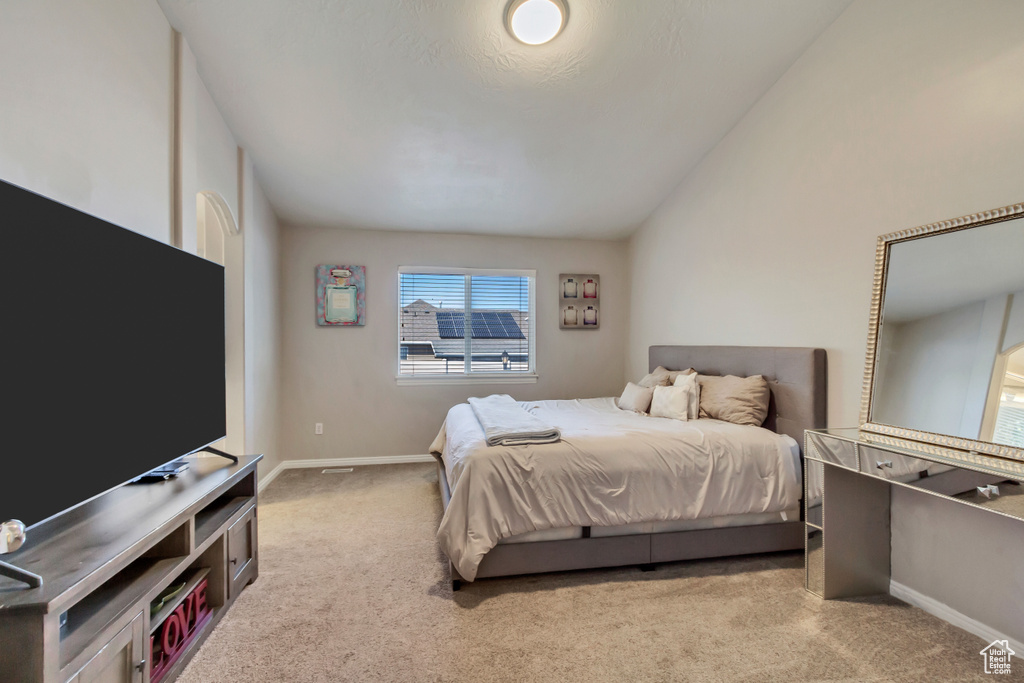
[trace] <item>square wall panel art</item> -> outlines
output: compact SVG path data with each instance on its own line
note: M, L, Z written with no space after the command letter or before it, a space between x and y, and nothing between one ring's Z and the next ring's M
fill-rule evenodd
M365 326L365 267L344 265L318 265L316 271L317 325L322 326Z
M600 277L596 274L560 274L559 279L559 323L561 329L571 329L594 330L598 329L600 324Z

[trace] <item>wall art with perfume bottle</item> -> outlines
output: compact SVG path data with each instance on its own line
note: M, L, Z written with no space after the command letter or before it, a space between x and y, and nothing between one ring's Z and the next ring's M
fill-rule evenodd
M365 266L331 265L318 265L316 271L317 325L322 326L365 326Z
M600 322L599 304L600 300L600 276L595 274L560 274L559 279L559 321L561 329L575 329L594 330L599 328Z

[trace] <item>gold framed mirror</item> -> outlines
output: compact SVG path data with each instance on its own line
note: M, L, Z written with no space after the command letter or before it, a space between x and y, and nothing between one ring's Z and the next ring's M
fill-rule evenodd
M957 452L1024 460L1024 202L1006 207L879 236L877 245L860 416L861 430Z

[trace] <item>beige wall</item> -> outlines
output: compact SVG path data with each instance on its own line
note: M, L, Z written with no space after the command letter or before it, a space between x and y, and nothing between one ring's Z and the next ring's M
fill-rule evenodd
M179 40L157 4L148 0L91 0L83 3L52 0L11 0L0 3L0 178L166 243L177 243L190 252L196 252L196 192L213 189L223 196L238 220L240 167L235 139L198 74L195 59L184 40ZM253 249L243 252L241 237L231 252L237 277L228 284L236 289L234 367L231 446L241 452L250 446L276 451L276 423L266 420L276 402L278 342L261 333L277 324L277 299L258 284L257 294L246 309L255 322L252 336L243 338L242 285L247 263L253 281L277 283L277 221L257 186L253 188ZM243 378L245 355L255 359L254 370Z
M1011 1L966 2L917 0L901 2L856 2L839 18L638 231L633 240L634 285L629 358L633 373L646 366L645 347L651 343L813 344L830 349L830 422L835 425L856 423L876 235L1022 200L1024 89L1016 87L1024 72L1024 47L1019 34L1024 4Z
M632 287L628 367L634 375L646 366L646 346L657 343L821 346L829 353L829 424L836 427L857 425L876 235L1024 200L1024 13L1024 3L1013 0L970 2L959 0L862 0L855 3L822 35L640 229L632 241ZM996 564L989 555L970 557L956 552L958 528L940 548L929 541L936 534L924 509L944 504L921 496L894 497L893 578L986 623L1000 626L1012 637L1024 639L1024 591L1005 580L1005 566L1024 566L1024 529L1009 544L995 535L988 540L1001 549ZM943 566L941 581L923 565ZM986 536L989 528L979 525L966 532Z
M198 73L198 66L186 40L179 36L179 137L181 247L225 265L226 315L226 351L227 437L218 447L233 453L246 452L246 391L245 362L246 344L244 314L245 300L246 231L242 229L239 207L240 183L239 149L232 133L223 119L210 93ZM223 200L229 214L225 225L221 223L205 198L196 205L199 192L214 193ZM197 242L197 231L206 235L202 251ZM204 223L204 230L196 231L199 222Z
M0 173L2 179L166 243L170 241L171 213L173 81L173 32L156 3L121 0L91 0L87 2L68 2L64 0L5 0L0 5Z
M243 221L245 259L244 280L245 299L244 304L245 353L244 360L245 382L245 452L262 453L266 457L259 467L260 478L267 476L280 463L281 453L279 437L281 336L280 301L280 235L278 219L254 175L251 163L244 162Z
M337 458L425 454L450 407L470 397L505 392L520 400L618 395L622 391L628 276L622 242L488 237L296 227L285 227L282 238L283 385L281 437L287 459ZM398 267L417 265L530 269L537 270L537 384L397 386L396 379L398 344ZM319 264L366 265L366 323L365 327L325 328L315 325L315 267ZM557 320L557 278L561 272L592 272L602 275L601 326L597 331L559 331ZM324 435L314 436L315 422L324 423Z
M180 106L179 111L181 228L183 248L196 251L196 197L199 192L213 192L223 199L237 234L221 234L226 275L226 321L227 437L222 447L233 453L263 453L266 460L259 466L259 478L265 478L279 462L277 405L280 380L278 220L255 177L254 165L241 149L199 73L199 66L185 39L179 39ZM217 230L217 222L206 217L207 230Z

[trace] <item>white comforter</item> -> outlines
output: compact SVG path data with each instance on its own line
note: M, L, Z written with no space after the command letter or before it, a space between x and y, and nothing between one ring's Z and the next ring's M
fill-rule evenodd
M618 409L613 398L523 402L524 409L561 430L561 442L541 445L486 446L484 431L468 403L454 406L430 449L445 460L452 497L436 536L463 579L473 581L482 558L500 539L536 530L581 526L612 526L641 522L705 518L726 515L774 512L796 507L801 495L800 470L790 451L792 440L764 429L705 419L687 422L645 416Z

